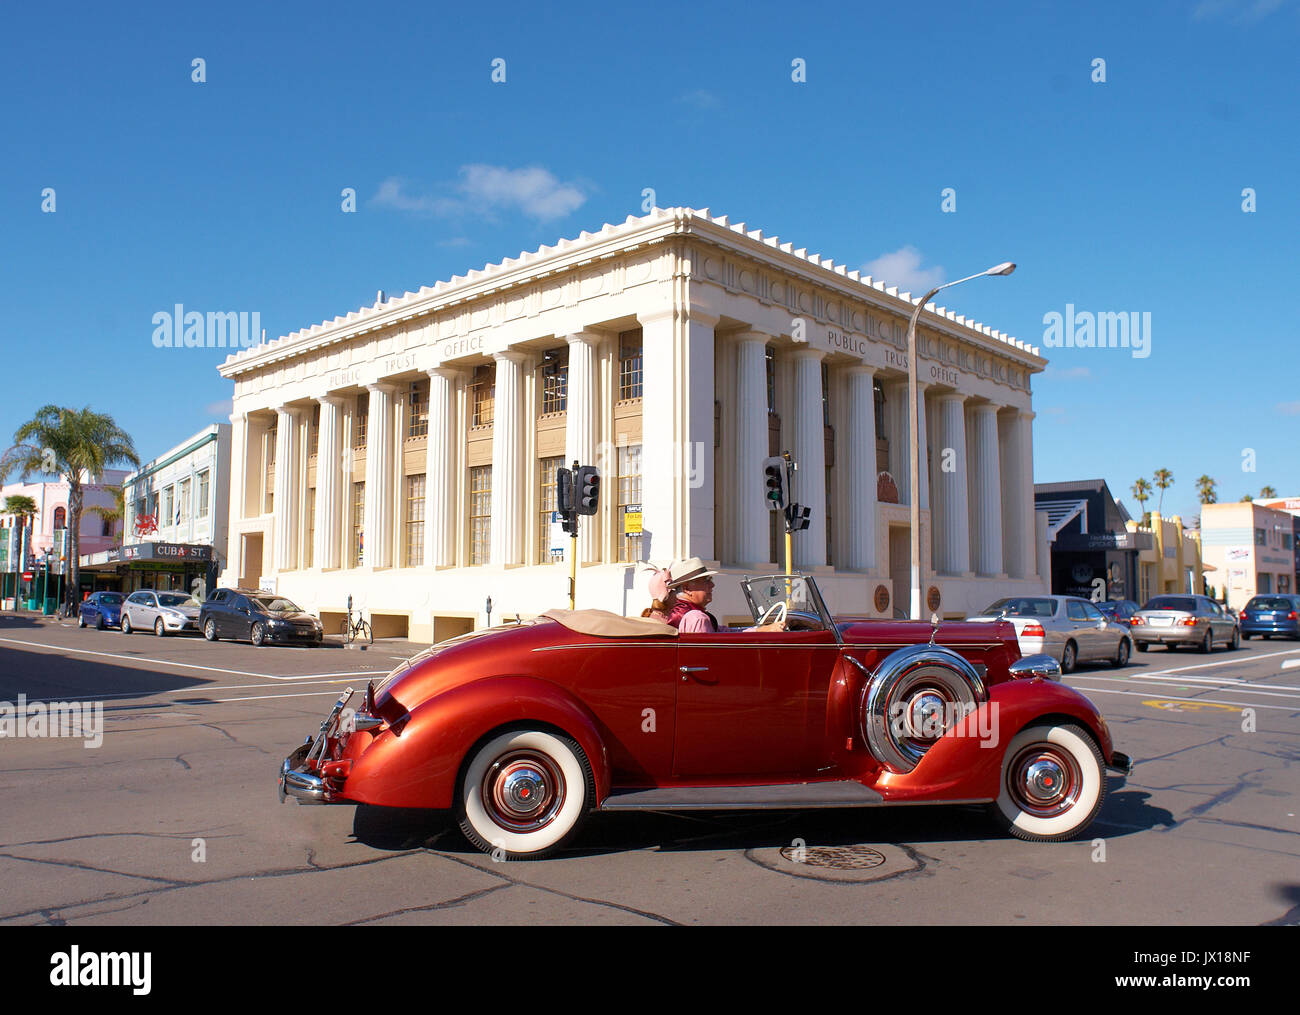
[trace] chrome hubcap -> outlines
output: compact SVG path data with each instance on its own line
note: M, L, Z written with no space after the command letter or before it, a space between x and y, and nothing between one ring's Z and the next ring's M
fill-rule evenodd
M1054 745L1039 744L1029 746L1018 754L1008 770L1008 786L1018 806L1027 813L1039 817L1053 817L1067 811L1077 800L1082 788L1082 774L1072 756Z
M933 691L925 691L913 698L907 712L907 736L916 739L935 739L943 734L945 725L945 699Z
M491 766L484 777L482 798L494 821L502 827L514 831L534 831L548 824L558 812L565 798L563 777L550 759L532 753L509 755L498 760Z
M1025 782L1024 787L1027 794L1034 799L1041 802L1049 802L1057 796L1065 777L1061 767L1052 760L1043 758L1036 761L1027 767L1024 778Z

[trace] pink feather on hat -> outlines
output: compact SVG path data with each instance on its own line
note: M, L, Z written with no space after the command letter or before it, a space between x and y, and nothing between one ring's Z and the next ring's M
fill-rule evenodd
M667 599L669 575L668 569L661 569L651 566L652 575L649 580L648 589L653 600L661 602Z

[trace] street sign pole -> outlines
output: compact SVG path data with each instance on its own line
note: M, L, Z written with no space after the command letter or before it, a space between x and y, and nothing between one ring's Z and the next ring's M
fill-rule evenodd
M570 611L576 610L576 585L578 542L578 513L576 509L577 494L576 485L576 479L579 468L579 462L575 459L573 463L572 474L575 478L575 483L571 490L571 504L569 505L570 537L571 535L569 556L570 568L569 589Z

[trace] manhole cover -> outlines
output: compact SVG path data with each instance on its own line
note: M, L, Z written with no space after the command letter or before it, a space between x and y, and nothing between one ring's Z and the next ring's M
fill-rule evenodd
M877 850L863 846L827 847L813 847L787 846L780 850L781 856L794 863L801 863L810 867L826 868L838 870L863 870L877 867L885 863L885 856Z

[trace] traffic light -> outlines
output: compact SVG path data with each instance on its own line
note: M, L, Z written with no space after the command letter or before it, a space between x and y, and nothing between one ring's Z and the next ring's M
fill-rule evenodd
M573 511L573 474L569 469L560 467L557 471L556 486L556 509L566 521Z
M574 477L574 484L576 496L576 501L574 508L577 514L584 515L596 515L599 500L600 478L596 466L581 466L577 471Z
M764 459L765 496L768 509L774 511L782 510L787 503L785 461L781 456L775 456Z
M809 528L810 522L811 509L797 504L790 504L784 511L789 531L802 531Z

